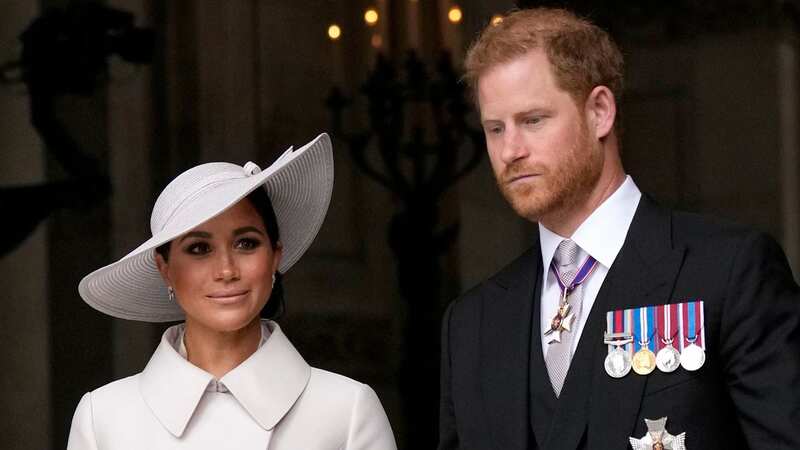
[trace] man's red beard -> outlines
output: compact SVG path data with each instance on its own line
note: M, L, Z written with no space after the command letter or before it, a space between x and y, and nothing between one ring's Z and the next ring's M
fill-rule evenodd
M560 211L567 211L579 204L587 197L597 183L603 168L603 156L599 149L593 147L587 136L586 128L582 124L580 133L571 149L566 153L558 166L546 167L540 164L525 165L525 161L506 166L502 174L497 175L497 184L505 198L519 215L533 222L537 222ZM512 182L517 178L525 175L534 175L529 179Z

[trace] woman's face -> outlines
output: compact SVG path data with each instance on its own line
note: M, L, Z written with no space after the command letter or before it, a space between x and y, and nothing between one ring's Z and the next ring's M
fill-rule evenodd
M227 332L241 329L256 320L272 291L272 277L279 264L281 253L280 246L273 250L263 220L249 200L244 199L216 217L198 226L171 242L168 262L158 253L156 258L159 269L166 283L174 289L177 301L186 314L187 325L200 326L214 331Z

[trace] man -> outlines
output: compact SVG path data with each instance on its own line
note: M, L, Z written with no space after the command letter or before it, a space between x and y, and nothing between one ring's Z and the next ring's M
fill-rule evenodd
M519 216L538 224L537 243L522 256L451 304L444 317L439 449L627 449L800 449L800 295L782 251L769 237L746 228L700 216L663 209L641 193L622 167L618 138L617 104L622 88L623 57L606 32L564 10L538 9L513 12L498 25L488 27L468 52L465 76L476 94L491 164L502 193Z

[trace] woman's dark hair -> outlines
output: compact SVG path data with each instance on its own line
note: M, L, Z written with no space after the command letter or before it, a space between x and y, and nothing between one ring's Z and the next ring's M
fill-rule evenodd
M265 189L259 188L250 193L245 199L249 200L261 217L264 223L272 249L277 249L280 238L280 234L276 216L270 199ZM285 311L285 307L284 292L282 282L283 275L277 271L275 273L275 280L270 297L260 314L262 318L275 319L281 316ZM169 258L171 241L158 246L155 251L163 257L166 262Z

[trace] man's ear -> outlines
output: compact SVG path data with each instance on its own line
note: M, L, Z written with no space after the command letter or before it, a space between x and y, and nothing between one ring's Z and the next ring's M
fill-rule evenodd
M168 262L164 259L162 255L154 251L155 255L155 259L158 270L166 284L171 287L172 284L169 278L168 271L168 266L169 266Z
M614 96L610 89L605 86L597 86L592 90L587 98L585 105L586 118L590 133L593 133L595 138L598 140L605 138L613 130L616 118L616 104Z

